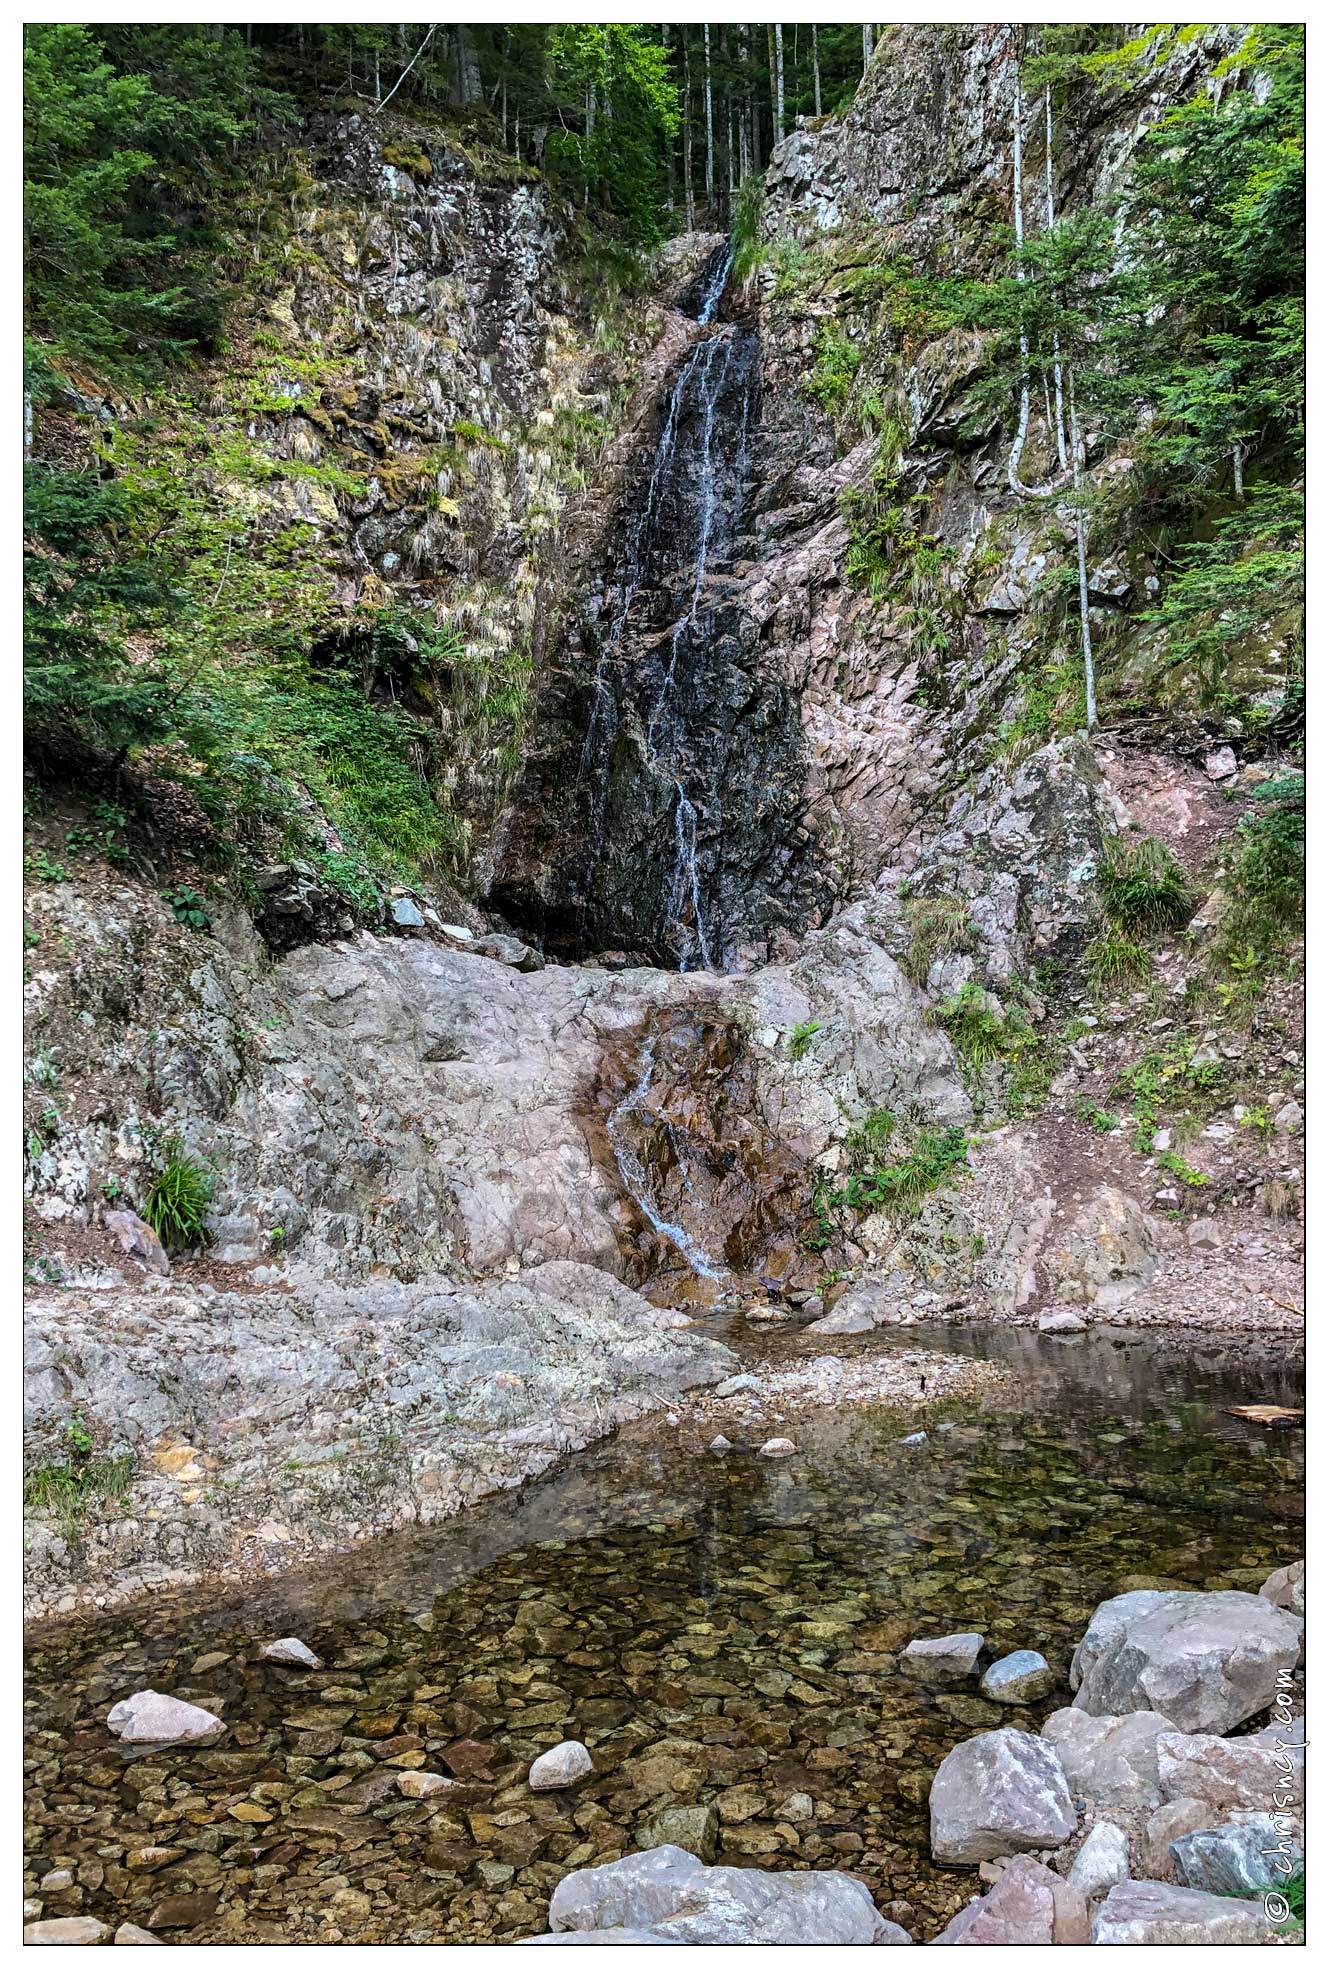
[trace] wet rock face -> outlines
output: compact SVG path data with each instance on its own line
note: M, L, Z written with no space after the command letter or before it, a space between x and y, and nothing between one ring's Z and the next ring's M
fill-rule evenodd
M490 893L494 904L562 955L623 948L676 968L727 968L746 945L763 944L777 925L804 923L816 908L816 877L799 817L804 779L802 733L796 704L763 642L744 595L753 545L746 530L759 457L761 345L753 323L713 320L728 267L722 246L679 297L698 323L691 344L662 385L651 440L641 452L610 535L603 569L553 663L542 702L540 750L514 800Z
M790 1286L816 1278L822 1266L806 1252L801 1237L813 1228L810 1179L803 1161L766 1123L761 1095L761 1067L741 1022L703 1005L662 1010L646 1035L608 1061L596 1087L594 1137L613 1160L633 1206L633 1221L624 1238L627 1276L636 1284L656 1277L686 1286L688 1272L746 1277L759 1292L764 1284Z

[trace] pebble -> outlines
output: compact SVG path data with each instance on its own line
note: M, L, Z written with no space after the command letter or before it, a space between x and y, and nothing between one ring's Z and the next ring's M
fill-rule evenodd
M722 1434L717 1434L710 1443L709 1447L712 1451L721 1452L729 1450L732 1446L731 1442Z
M765 1456L773 1458L783 1458L797 1453L795 1444L790 1439L783 1437L775 1437L767 1440L762 1446L759 1453Z
M399 1773L397 1780L398 1789L406 1798L425 1799L454 1787L454 1781L442 1775L416 1770L404 1770Z
M261 1658L288 1665L316 1669L322 1667L322 1660L297 1637L287 1636L269 1643L262 1649Z
M574 1739L564 1741L539 1757L529 1767L528 1782L532 1790L559 1790L573 1785L593 1771L593 1760L584 1743Z

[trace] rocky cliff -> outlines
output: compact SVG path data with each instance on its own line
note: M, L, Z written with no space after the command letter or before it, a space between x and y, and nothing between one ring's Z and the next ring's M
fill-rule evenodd
M827 1315L848 1332L938 1309L1017 1319L1043 1312L1276 1323L1297 1296L1301 1063L1294 970L1256 994L1210 964L1224 846L1272 766L1267 742L1225 711L1177 701L1141 604L1161 580L1142 544L1095 557L1088 590L1111 716L1089 736L1075 688L1076 626L1047 601L1075 554L1070 507L1011 491L1008 432L985 391L982 335L930 329L919 285L996 260L1011 216L1010 51L1005 29L891 29L846 115L794 132L773 156L754 237L674 241L643 298L611 298L542 186L405 121L316 118L294 169L256 192L265 241L237 323L235 376L165 417L180 485L244 519L249 553L275 562L294 533L316 579L307 657L359 669L367 701L415 721L430 798L452 827L447 857L361 864L338 772L292 781L299 828L283 837L260 810L234 878L212 872L172 795L144 836L103 866L81 804L62 797L34 813L30 839L28 1157L34 1468L50 1465L74 1416L107 1458L131 1457L136 1582L362 1534L515 1477L636 1408L724 1370L729 1356L684 1323L708 1304ZM1211 73L1230 36L1190 37L1136 94L1120 90L1052 164L1059 199L1088 201L1121 172L1142 129ZM1105 926L1104 857L1143 836L1162 844L1179 903L1132 973L1094 972L1084 952ZM167 1261L123 1215L180 1156L212 1173L208 1253ZM44 1525L36 1600L68 1605L129 1564L121 1518L106 1504L91 1548ZM301 1483L283 1503L273 1469L341 1445L364 1508ZM1281 704L1283 654L1275 624L1261 649L1234 650L1234 683ZM1055 471L1051 410L1033 404L1025 470ZM120 469L143 469L128 406L101 406L122 427ZM1090 438L1089 471L1107 486L1129 457ZM151 1399L144 1360L160 1348L171 1365Z

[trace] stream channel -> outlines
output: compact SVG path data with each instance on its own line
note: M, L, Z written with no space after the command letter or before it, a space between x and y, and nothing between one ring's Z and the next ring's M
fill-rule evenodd
M742 1865L851 1869L923 1941L977 1888L976 1875L933 1867L927 1847L927 1790L938 1761L963 1736L1011 1722L1031 1728L1068 1700L1068 1659L1097 1601L1132 1584L1253 1587L1302 1550L1301 1433L1263 1430L1223 1414L1236 1401L1300 1401L1300 1365L1261 1335L1232 1350L1193 1333L1169 1339L1115 1328L1069 1344L1015 1329L950 1327L872 1337L872 1349L982 1353L1016 1370L994 1397L932 1408L924 1442L905 1443L917 1419L877 1408L813 1411L790 1425L800 1453L774 1464L745 1447L713 1455L697 1422L636 1424L523 1490L488 1500L450 1524L384 1539L279 1580L153 1598L103 1618L50 1624L30 1634L26 1699L29 1882L66 1865L74 1886L45 1896L45 1911L153 1924L166 1940L483 1941L540 1932L554 1883L568 1870L629 1852L663 1811L715 1805L721 1858ZM976 1680L929 1691L902 1670L899 1651L911 1637L961 1629L985 1633L982 1662L1024 1645L1044 1651L1061 1685L1045 1703L1012 1711L980 1697ZM105 1728L112 1703L146 1685L216 1708L230 1731L214 1748L129 1752ZM574 1735L591 1747L596 1773L573 1790L533 1795L523 1778L536 1753ZM310 1673L256 1661L258 1648L283 1634L298 1634L328 1665ZM457 1787L427 1801L400 1796L395 1779L405 1767L451 1773ZM790 1333L760 1344L786 1361L818 1352L814 1338Z

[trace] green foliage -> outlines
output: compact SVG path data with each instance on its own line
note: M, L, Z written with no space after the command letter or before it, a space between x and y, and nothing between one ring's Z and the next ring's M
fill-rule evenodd
M1183 872L1166 845L1150 835L1131 843L1119 836L1105 844L1097 871L1097 885L1105 916L1117 931L1139 935L1183 927L1190 919L1195 901Z
M802 1060L810 1050L813 1038L823 1029L823 1022L817 1018L797 1023L787 1034L788 1049L790 1058L796 1061Z
M123 543L131 521L131 499L123 485L99 481L93 474L28 462L24 476L23 616L24 620L24 716L29 739L39 753L68 759L88 750L116 750L161 734L166 720L166 683L155 666L129 663L123 639L123 624L161 624L179 612L179 600L144 555Z
M761 178L755 174L748 177L739 188L734 203L731 225L731 240L733 251L732 276L740 285L750 280L764 265L766 254L763 234L764 214L764 190Z
M872 1164L852 1174L832 1200L836 1207L846 1207L860 1213L882 1209L906 1212L915 1208L924 1196L954 1179L966 1165L969 1142L961 1128L923 1130L908 1153L892 1163Z
M141 1214L168 1250L189 1249L207 1241L206 1218L215 1186L215 1176L190 1157L177 1142L170 1145L144 1199Z
M862 346L847 336L837 323L828 320L819 326L813 340L813 362L802 383L803 392L835 419L844 410L862 361Z
M1230 962L1248 950L1252 960L1300 929L1304 914L1305 874L1305 777L1299 770L1280 773L1255 790L1255 798L1266 811L1246 816L1239 827L1236 854L1223 882L1228 902L1223 918L1220 951Z
M966 900L959 896L911 896L904 904L903 915L912 937L902 968L918 987L923 985L934 962L940 957L972 951L976 946L977 937Z
M1081 965L1090 982L1100 991L1113 991L1134 983L1145 982L1151 974L1152 966L1148 949L1113 924L1109 924L1085 947Z
M635 243L652 244L663 235L665 159L679 124L678 99L664 48L643 28L630 24L591 24L555 26L550 43L550 76L559 100L575 113L594 95L608 111L593 119L586 115L579 131L564 116L546 142L545 171L557 185L585 199L601 201Z
M1208 1184L1209 1178L1202 1172L1187 1164L1183 1157L1173 1149L1155 1150L1155 1158L1159 1166L1189 1187L1201 1187Z
M204 898L194 890L184 885L178 885L162 891L163 899L171 909L177 923L199 932L209 931L211 924L211 917Z
M1085 720L1085 686L1081 665L1062 657L1025 673L1021 679L1019 703L1015 716L1004 721L997 731L994 751L997 756L1019 756L1055 738L1083 728Z
M75 1409L62 1428L66 1455L41 1462L23 1477L23 1506L26 1511L53 1516L67 1539L76 1535L90 1505L122 1499L132 1484L136 1462L132 1452L113 1457L94 1456L94 1438L83 1410Z
M997 1000L980 985L971 981L935 1007L931 1016L946 1032L956 1050L971 1068L978 1069L1017 1050L1028 1039L1028 1025L1017 1012L1004 1010Z
M1077 1096L1074 1103L1075 1111L1080 1119L1086 1122L1095 1132L1110 1133L1116 1127L1116 1119L1112 1114L1098 1106L1086 1096Z
M1189 1041L1182 1038L1166 1049L1154 1050L1119 1073L1114 1088L1121 1096L1129 1096L1132 1115L1136 1123L1132 1145L1139 1154L1150 1154L1162 1114L1185 1096L1201 1096L1211 1107L1223 1082L1222 1063L1195 1060Z

